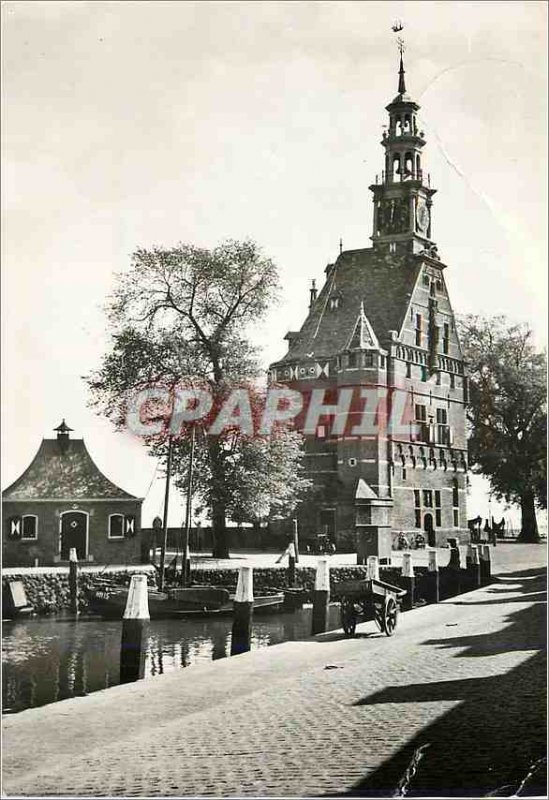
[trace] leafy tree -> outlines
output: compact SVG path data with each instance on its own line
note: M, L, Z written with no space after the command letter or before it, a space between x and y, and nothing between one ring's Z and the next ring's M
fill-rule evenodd
M488 477L496 498L520 504L522 517L520 540L527 542L538 542L539 538L536 516L536 505L547 508L546 477L546 380L547 366L545 353L537 352L532 341L532 330L526 325L512 324L503 315L490 318L470 315L459 320L460 332L465 358L469 363L470 379L470 391L468 414L471 430L469 445L470 458L474 470Z
M156 387L172 393L183 383L206 388L213 397L216 411L233 385L252 387L262 373L250 332L278 295L278 276L274 264L263 256L255 243L229 240L210 250L183 244L170 249L139 250L133 255L131 270L117 276L116 288L106 307L111 339L99 369L86 378L91 391L91 403L120 429L125 428L127 411L137 392L146 387ZM226 518L239 521L257 519L267 514L282 515L290 513L310 483L303 477L301 465L301 437L297 432L278 426L271 435L258 438L243 434L238 425L230 426L215 436L206 434L210 419L196 422L197 443L193 484L211 516L214 543L213 554L221 558L228 555ZM176 485L184 487L188 478L189 426L184 424L174 437L172 469ZM165 419L161 434L143 437L152 454L165 459L170 411L160 399L158 409L150 408L147 416ZM252 394L255 414L262 394L257 389Z

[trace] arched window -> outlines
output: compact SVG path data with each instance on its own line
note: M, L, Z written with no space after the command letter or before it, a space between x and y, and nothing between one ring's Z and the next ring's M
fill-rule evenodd
M421 159L419 154L417 155L416 156L416 177L417 179L421 179Z
M401 176L401 158L400 154L397 154L393 155L393 166L392 170L393 176L397 176L397 175Z
M410 114L406 114L404 118L403 132L406 134L411 132L411 121Z
M404 177L407 178L413 177L414 173L414 158L412 152L408 152L405 154L404 167Z

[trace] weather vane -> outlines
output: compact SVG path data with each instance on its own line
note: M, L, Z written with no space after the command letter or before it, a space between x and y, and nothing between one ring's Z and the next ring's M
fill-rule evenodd
M392 31L395 33L398 33L403 30L404 25L401 20L396 20L392 27ZM403 39L399 36L397 39L397 44L401 57L405 49L405 44Z

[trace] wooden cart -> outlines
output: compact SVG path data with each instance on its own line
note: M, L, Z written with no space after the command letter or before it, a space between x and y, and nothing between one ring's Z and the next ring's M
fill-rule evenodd
M363 579L365 580L345 581L335 584L334 598L340 600L340 617L342 626L345 633L350 636L354 635L357 623L374 619L380 631L392 637L397 625L401 599L407 591L377 579Z

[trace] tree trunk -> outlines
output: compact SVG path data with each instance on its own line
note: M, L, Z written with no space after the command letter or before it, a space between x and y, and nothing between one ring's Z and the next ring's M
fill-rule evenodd
M208 451L212 475L211 492L212 532L212 555L216 558L229 558L229 553L228 539L226 525L225 464L223 450L215 437L208 437Z
M216 501L212 503L212 556L216 558L229 558L229 552L227 531L226 526L225 507L223 503Z
M527 492L521 496L521 531L518 538L518 542L531 543L538 543L540 540L537 523L535 509L534 496L532 492Z

